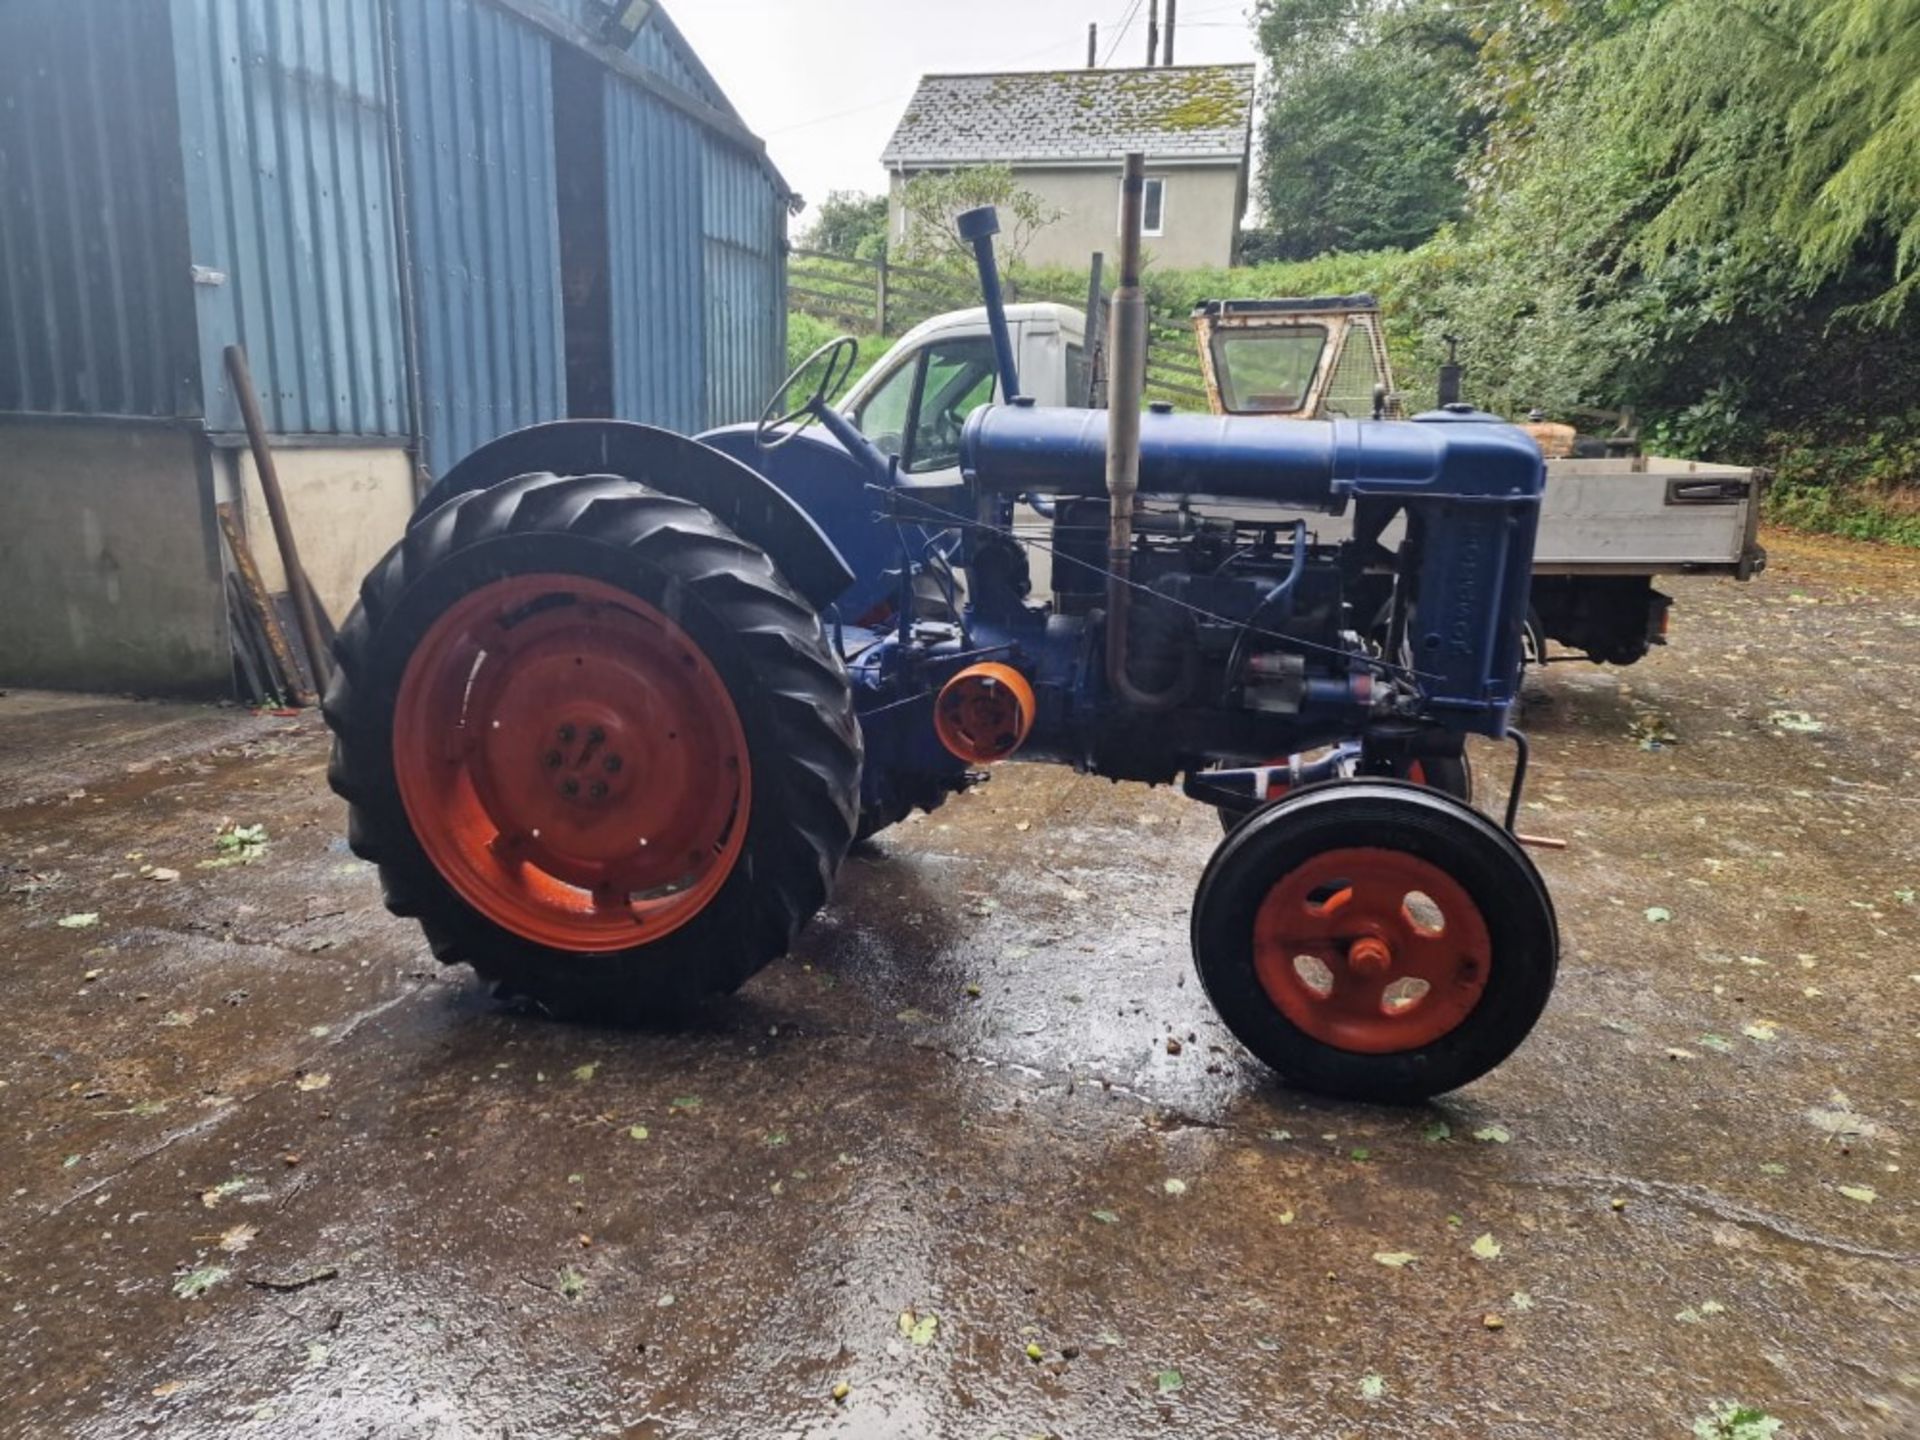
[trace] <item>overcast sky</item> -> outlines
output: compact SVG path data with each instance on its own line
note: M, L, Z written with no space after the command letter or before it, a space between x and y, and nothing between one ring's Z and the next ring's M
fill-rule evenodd
M878 158L922 73L1044 69L1084 65L1088 22L1098 22L1102 57L1119 42L1111 64L1137 66L1145 62L1146 0L876 0L665 0L666 8L751 127L764 138L781 173L814 205L831 189L882 190L886 181ZM1245 0L1180 0L1176 63L1246 62L1255 58Z

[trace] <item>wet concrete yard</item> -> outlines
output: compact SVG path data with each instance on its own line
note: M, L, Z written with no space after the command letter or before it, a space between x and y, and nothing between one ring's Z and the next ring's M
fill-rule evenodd
M346 852L317 719L18 693L0 699L0 951L9 981L0 1039L0 1434L24 1436L1582 1436L1766 1435L1695 1423L1750 1406L1796 1437L1920 1435L1920 1231L1910 1142L1920 1127L1920 692L1920 557L1773 536L1774 568L1752 584L1678 580L1673 648L1630 670L1554 666L1528 718L1538 757L1524 828L1571 842L1541 857L1567 940L1558 992L1533 1040L1491 1078L1410 1111L1311 1102L1277 1087L1216 1025L1191 974L1185 927L1192 886L1218 833L1211 816L1181 798L1023 765L850 859L836 901L799 946L696 1033L639 1034L561 1026L501 1009L380 908L374 874ZM217 848L222 824L265 827L263 847ZM1482 804L1502 793L1500 756L1481 754Z

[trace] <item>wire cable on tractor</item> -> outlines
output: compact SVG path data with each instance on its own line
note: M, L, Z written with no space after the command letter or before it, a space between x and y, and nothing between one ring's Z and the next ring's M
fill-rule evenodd
M942 382L998 391L945 437L955 454L930 478L878 448L827 401L857 353L850 336L825 345L784 381L759 422L690 438L620 421L569 421L522 430L483 447L440 478L342 630L326 709L354 852L379 864L389 908L420 920L434 953L556 1013L603 1019L655 1014L729 992L785 950L819 907L850 844L981 780L984 767L1016 754L1118 779L1173 784L1220 811L1230 829L1201 876L1191 919L1194 958L1208 998L1239 1040L1292 1084L1338 1096L1407 1102L1466 1084L1506 1059L1539 1019L1556 975L1558 928L1545 886L1513 834L1526 747L1513 730L1543 472L1538 446L1519 430L1458 404L1411 420L1298 422L1141 412L1145 331L1139 276L1140 161L1129 156L1123 184L1121 284L1113 299L1110 410L1041 409L1022 397L1000 296L990 209L964 214L993 333L993 371ZM1514 739L1519 760L1504 827L1468 805L1467 736ZM1012 517L1021 503L1047 518L1052 593L1038 599ZM1352 514L1351 539L1320 544L1298 513Z

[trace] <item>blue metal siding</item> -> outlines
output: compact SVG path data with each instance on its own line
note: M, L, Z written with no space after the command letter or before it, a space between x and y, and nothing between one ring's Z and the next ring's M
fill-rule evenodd
M690 433L706 427L705 379L711 356L703 303L702 232L703 136L699 126L678 111L609 76L606 88L606 145L615 412L621 418L660 425Z
M643 28L627 52L634 60L672 84L725 113L733 113L729 102L713 83L678 32L662 17Z
M724 113L732 113L728 103L663 10L656 9L625 54L660 77ZM530 0L586 36L598 36L610 7L601 0ZM621 0L611 8L622 9L626 0Z
M245 344L270 428L280 433L398 436L408 432L398 282L386 138L387 117L378 0L174 0L172 12L193 263L225 280L195 287L208 428L235 431L241 424L221 360L224 345Z
M0 412L170 417L198 409L185 208L165 12L144 5L115 9L64 0L14 0L0 6Z
M429 466L442 471L497 434L565 415L565 375L554 162L550 41L538 31L480 0L400 0L394 6L400 100Z
M714 426L755 417L784 373L786 290L784 247L784 203L757 162L741 151L710 136L706 140L703 173L704 276L707 371L707 425Z

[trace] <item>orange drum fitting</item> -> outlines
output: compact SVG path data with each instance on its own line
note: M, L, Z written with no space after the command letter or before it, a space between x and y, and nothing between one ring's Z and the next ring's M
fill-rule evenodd
M1026 678L1006 663L989 662L972 665L949 680L940 691L935 704L934 721L938 738L951 753L968 763L985 764L1002 760L1014 753L1030 734L1036 712L1035 694Z

